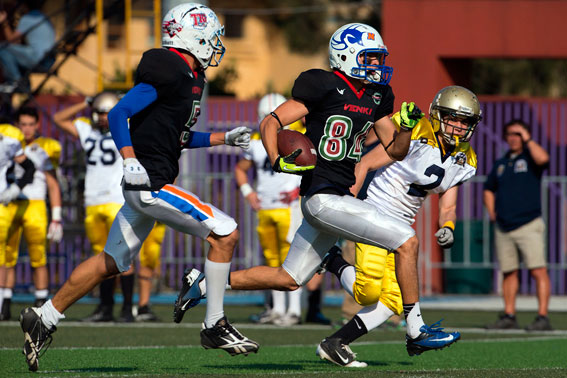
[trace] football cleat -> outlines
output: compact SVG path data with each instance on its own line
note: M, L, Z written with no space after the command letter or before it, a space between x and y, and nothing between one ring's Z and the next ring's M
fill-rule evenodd
M157 316L148 305L145 305L138 308L137 313L134 319L138 322L152 322L159 321L159 319Z
M460 339L460 332L454 332L448 333L441 331L444 329L440 326L441 320L430 326L424 325L420 328L421 334L416 338L411 338L406 334L406 348L409 356L419 355L425 351L442 349L452 344Z
M336 256L341 255L341 249L337 246L335 245L325 254L319 267L317 271L318 274L322 274L326 272L327 272L329 264L333 261Z
M85 322L110 322L115 321L112 312L112 306L104 305L99 305L92 314L85 318L80 321Z
M200 282L205 279L205 275L198 270L191 268L186 268L182 280L183 285L177 298L174 305L174 313L173 311L174 322L179 323L181 322L186 311L200 303L200 301L207 296L201 292L199 285Z
M317 347L316 353L321 359L326 360L343 367L356 368L363 368L368 366L367 363L356 360L356 355L350 348L348 344L344 344L340 338L325 338Z
M486 325L485 329L519 329L519 326L516 319L515 315L506 314L502 314L496 322Z
M30 371L37 371L39 366L39 359L41 355L43 355L51 343L52 339L51 334L56 331L56 326L49 330L42 322L39 308L28 307L23 310L20 315L19 321L25 337L23 351Z
M204 324L200 334L201 340L201 345L206 349L222 349L226 351L232 356L241 354L246 355L253 352L257 353L259 347L258 343L244 336L235 328L230 324L226 316L217 321L217 322L212 328L205 328Z

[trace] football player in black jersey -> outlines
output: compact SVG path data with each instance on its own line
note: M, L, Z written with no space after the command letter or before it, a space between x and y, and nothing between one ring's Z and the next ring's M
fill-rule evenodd
M261 266L230 273L230 285L232 289L261 289L294 290L307 282L319 268L322 258L341 236L345 239L381 247L397 253L402 278L398 277L403 291L410 285L415 285L417 292L417 257L413 253L418 243L414 230L405 228L396 220L386 220L375 208L352 196L349 189L355 182L354 168L361 156L363 143L369 131L377 134L391 160L402 160L408 151L412 129L424 115L413 103L402 103L400 131L388 117L393 110L394 96L389 83L393 69L384 64L388 53L378 32L368 25L353 23L339 28L331 37L329 51L331 71L313 69L300 74L292 90L292 97L263 120L261 124L262 140L275 171L303 175L301 186L303 221L293 240L286 260L280 269ZM277 154L277 131L283 126L306 116L306 134L317 149L317 163L313 170L293 164L300 151L282 157ZM202 282L198 295L206 295L206 285ZM188 293L184 299L188 302L194 300Z
M239 333L228 321L224 314L223 299L233 251L239 237L236 221L212 205L201 201L196 195L173 185L179 169L178 162L182 149L214 146L224 144L246 148L250 140L250 129L241 126L225 133L206 133L189 130L195 124L200 111L200 102L205 80L204 72L207 67L219 65L225 50L220 38L225 32L212 9L200 4L190 3L176 6L167 13L162 24L162 49L152 49L144 53L136 72L136 84L108 114L112 136L124 160L124 204L112 225L104 251L80 264L53 298L40 308L26 308L21 312L20 323L25 335L24 351L30 370L37 370L39 353L46 344L66 309L104 279L128 270L135 256L157 220L177 230L206 239L210 246L205 266L205 275L190 277L197 281L209 277L209 291L206 316L201 334L201 344L206 348L221 348L233 355L257 352L258 344Z

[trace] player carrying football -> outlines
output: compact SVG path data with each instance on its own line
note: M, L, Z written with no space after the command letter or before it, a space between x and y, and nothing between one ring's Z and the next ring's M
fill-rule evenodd
M368 188L366 202L372 205L385 217L394 218L404 223L404 229L410 229L416 214L429 193L439 193L439 229L435 234L438 244L444 248L450 248L454 243L453 231L455 226L458 186L476 174L476 155L469 142L481 117L480 105L475 95L467 89L459 86L450 86L439 90L430 107L429 120L422 118L413 130L409 153L403 161L392 161L380 145L362 158L356 169L357 180L352 192L358 192L368 171L378 170ZM337 332L322 341L316 351L319 356L340 366L355 367L365 367L366 363L357 361L349 346L350 343L385 322L391 315L405 313L408 326L407 350L410 355L418 355L425 351L441 348L451 343L440 342L435 336L435 327L428 327L415 312L415 306L408 305L405 296L403 303L395 272L398 262L394 262L394 256L385 249L366 244L356 243L356 267L349 265L341 256L337 247L333 247L324 263L325 268L335 274L359 304L366 306ZM400 112L392 116L395 123L400 124ZM449 334L456 341L459 333ZM417 245L414 254L418 254ZM412 334L419 335L415 339Z
M395 161L402 160L408 152L413 129L424 114L412 103L402 103L399 128L388 118L393 110L394 96L389 84L393 68L384 65L388 53L378 32L368 25L355 23L342 26L331 37L329 49L331 72L316 69L303 72L297 79L292 90L292 97L264 119L261 125L262 138L274 170L303 175L301 186L303 221L293 240L286 260L280 269L260 266L231 273L229 282L232 289L241 290L273 289L294 290L306 283L319 268L322 258L340 237L360 243L364 243L394 251L399 261L397 274L403 291L411 284L417 297L417 238L414 231L402 220L385 216L372 205L353 197L349 189L355 182L355 164L360 160L363 143L369 131L373 130L381 141L389 158ZM277 130L283 126L305 116L306 120L307 135L317 149L317 165L311 172L294 164L294 154L284 157L277 156ZM201 283L198 290L189 290L183 298L187 301L197 302L207 289L205 283ZM427 336L444 341L439 344L453 343L458 336L439 331ZM410 333L412 340L422 337L420 330Z
M127 270L157 220L179 231L206 239L210 246L205 266L205 274L209 279L209 292L206 315L201 333L201 344L206 348L221 348L232 354L246 354L258 351L258 344L244 336L231 325L224 314L223 298L234 247L239 237L236 222L211 204L201 201L196 195L172 184L179 172L178 162L182 149L205 147L225 144L234 146L248 147L251 129L240 127L227 132L208 133L191 131L200 112L200 103L205 81L205 68L219 64L225 52L221 39L224 29L211 9L200 4L190 3L176 6L166 13L162 26L162 49L150 49L144 53L136 71L136 84L109 113L109 123L113 139L124 160L124 204L113 223L103 252L80 264L53 298L40 308L26 308L21 312L20 323L25 335L24 352L30 370L37 371L39 354L55 330L55 325L64 318L63 311L105 279Z

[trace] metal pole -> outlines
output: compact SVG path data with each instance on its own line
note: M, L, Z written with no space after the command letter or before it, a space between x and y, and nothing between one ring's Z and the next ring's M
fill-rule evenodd
M103 0L96 0L96 19L97 49L97 91L100 92L103 90L103 69L102 71L103 37L102 25L103 19Z

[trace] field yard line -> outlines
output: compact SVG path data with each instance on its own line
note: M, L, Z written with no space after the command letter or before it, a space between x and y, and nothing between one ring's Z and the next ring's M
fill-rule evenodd
M50 347L49 350L147 350L173 348L186 349L203 348L199 345L151 345L147 346L109 346L93 347L89 346L85 347ZM531 337L519 338L484 339L464 340L459 340L458 343L494 343L517 342L543 341L554 340L565 340L567 337L559 337L550 335L550 336ZM367 342L355 342L349 345L357 346L372 345L389 345L402 344L402 341L384 341L380 342L374 341L369 341ZM280 347L296 348L299 347L315 347L318 345L313 343L314 344L308 344L274 345L269 346ZM14 348L12 347L0 347L0 351L6 351L21 350L21 347Z
M67 327L94 328L134 328L151 329L176 328L201 329L201 323L184 323L180 324L170 323L90 323L75 321L64 322L64 321L57 325L58 328ZM445 330L452 331L458 331L462 333L487 334L520 335L567 335L567 330L558 330L537 332L535 331L529 332L522 329L510 330L489 330L482 328L445 328ZM297 330L330 330L330 326L320 325L302 325L289 327L285 327L274 325L264 324L232 323L237 325L238 329L255 329L278 330L292 329ZM0 327L8 327L19 326L19 322L15 321L0 322ZM378 329L373 332L379 332L383 330Z

